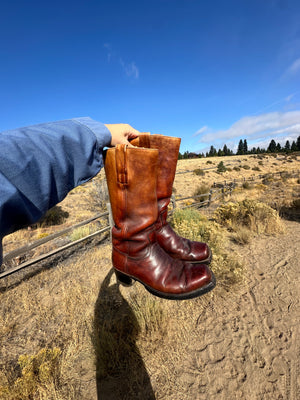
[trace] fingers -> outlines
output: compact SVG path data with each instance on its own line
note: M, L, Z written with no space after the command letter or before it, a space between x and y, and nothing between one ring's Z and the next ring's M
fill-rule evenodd
M112 137L110 146L114 146L117 144L126 144L130 146L131 147L135 147L131 145L129 141L138 137L140 133L140 132L128 124L105 124L105 125L109 130L111 134Z

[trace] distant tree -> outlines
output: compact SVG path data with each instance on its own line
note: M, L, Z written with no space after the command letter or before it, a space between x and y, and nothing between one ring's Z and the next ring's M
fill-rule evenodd
M224 144L223 148L223 152L225 156L229 155L229 149L228 149L226 144Z
M241 155L244 154L244 144L242 139L240 139L237 152L237 155Z
M214 157L217 156L217 152L213 145L212 144L210 148L209 155L210 157Z
M268 147L267 151L272 153L276 152L276 143L274 139L272 139Z
M295 141L293 141L291 147L291 151L293 151L293 152L298 150L298 149L297 145Z
M287 153L288 152L291 150L289 139L288 141L287 139L284 149Z
M282 150L280 143L278 142L276 146L276 150L277 152L281 152Z
M223 151L220 149L219 149L217 153L218 156L221 157L219 156L224 156L225 155Z
M297 150L300 151L300 136L298 136L296 144L297 144Z
M244 154L247 154L248 152L248 146L246 138L245 140L244 138L243 147Z
M179 152L178 156L178 160L181 160L183 157L183 155Z

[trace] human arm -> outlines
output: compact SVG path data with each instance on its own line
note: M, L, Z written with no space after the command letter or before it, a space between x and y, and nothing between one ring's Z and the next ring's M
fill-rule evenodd
M105 125L89 118L78 118L69 120L36 125L0 133L0 241L3 236L40 219L45 212L56 204L63 200L67 193L75 187L89 180L99 172L103 165L103 149L121 142L125 139L138 136L138 131L129 132L129 125L118 124L118 128L114 125Z

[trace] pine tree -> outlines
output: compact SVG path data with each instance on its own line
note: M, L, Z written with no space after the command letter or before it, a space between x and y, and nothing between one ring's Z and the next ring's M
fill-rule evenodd
M229 155L229 152L227 147L225 143L223 147L223 152L225 156Z
M281 152L282 150L280 143L278 142L276 146L276 150L277 152Z
M296 144L297 144L297 150L300 151L300 136L298 136Z
M274 139L272 139L268 147L267 151L272 153L276 152L276 143Z
M244 154L247 154L248 152L248 146L246 138L245 140L244 138L243 147Z
M290 144L289 140L287 140L284 148L285 151L288 152L290 151Z
M213 157L217 155L217 152L213 145L211 145L209 153L210 158L211 157Z
M295 141L293 141L291 147L291 151L295 152L296 150L297 152L297 145Z
M244 146L243 141L244 140L240 139L237 152L237 155L241 155L244 154Z

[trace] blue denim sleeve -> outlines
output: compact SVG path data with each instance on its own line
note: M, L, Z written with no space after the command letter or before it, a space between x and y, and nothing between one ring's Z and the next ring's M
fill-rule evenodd
M21 128L0 133L0 265L1 263L1 239L6 235L24 226L38 221L46 211L64 199L68 192L77 186L89 180L99 172L103 165L103 148L110 145L111 134L104 124L98 122L87 117L48 123Z

